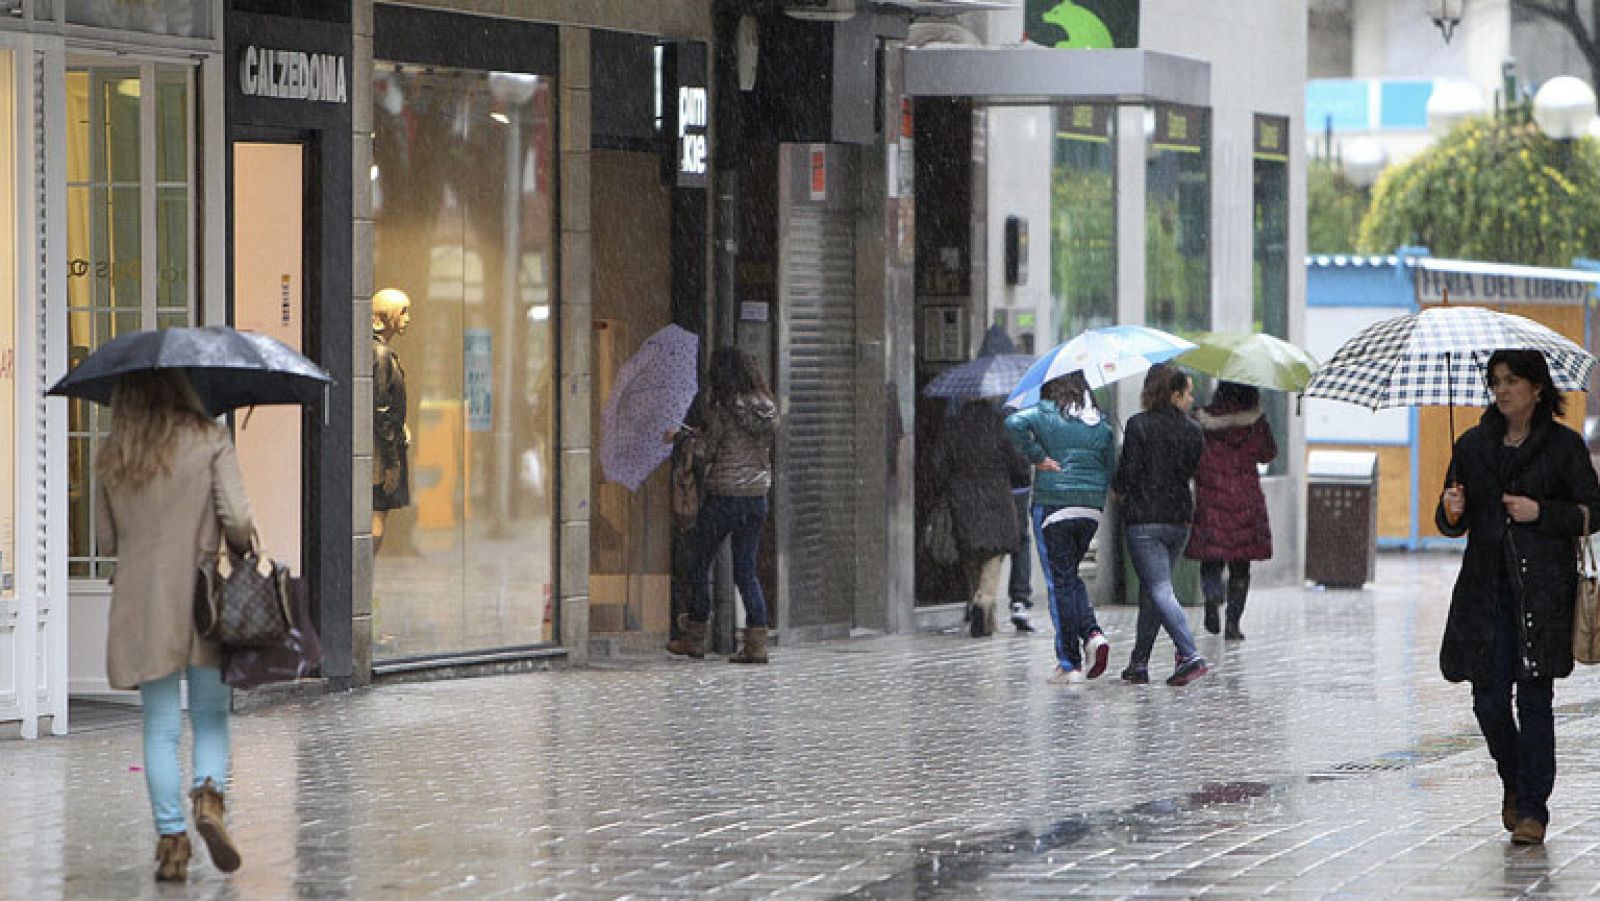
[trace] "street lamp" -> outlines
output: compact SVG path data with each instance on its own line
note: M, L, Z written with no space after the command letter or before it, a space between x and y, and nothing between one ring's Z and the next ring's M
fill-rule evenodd
M1437 137L1443 137L1464 120L1484 115L1487 108L1482 92L1477 86L1468 82L1452 81L1440 81L1435 84L1426 106L1426 114L1429 130Z
M1533 100L1532 116L1540 131L1552 139L1567 141L1586 135L1595 116L1597 103L1594 91L1581 79L1569 75L1549 79L1538 91Z
M1448 45L1453 35L1454 31L1464 15L1465 0L1424 0L1427 15L1439 29Z
M1345 176L1351 184L1361 188L1368 188L1373 185L1388 163L1388 154L1384 147L1370 138L1355 138L1346 143L1342 155L1342 168Z

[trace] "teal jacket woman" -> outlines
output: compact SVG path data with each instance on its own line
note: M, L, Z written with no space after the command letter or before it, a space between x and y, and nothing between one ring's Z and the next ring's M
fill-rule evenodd
M1078 568L1097 532L1115 462L1112 429L1095 405L1082 372L1072 372L1044 384L1038 404L1009 416L1006 425L1014 444L1035 468L1032 512L1035 538L1048 588L1050 610L1056 631L1056 666L1050 681L1071 683L1099 677L1104 671L1110 647L1099 626Z
M1038 471L1034 478L1033 496L1035 505L1059 507L1074 506L1102 509L1115 467L1115 450L1110 426L1099 415L1085 416L1080 408L1071 415L1064 414L1058 404L1050 400L1041 400L1034 406L1012 414L1006 423L1014 444L1029 461L1037 466L1047 456L1059 465L1059 471Z

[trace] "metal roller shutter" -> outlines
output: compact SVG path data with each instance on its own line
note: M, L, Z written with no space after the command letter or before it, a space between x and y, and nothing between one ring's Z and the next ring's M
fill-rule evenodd
M788 291L784 299L789 344L784 355L789 405L785 423L787 453L782 472L787 482L789 533L785 550L790 622L781 626L802 627L830 623L851 624L854 609L855 559L855 266L854 215L851 209L796 205L789 221L788 253L783 263Z

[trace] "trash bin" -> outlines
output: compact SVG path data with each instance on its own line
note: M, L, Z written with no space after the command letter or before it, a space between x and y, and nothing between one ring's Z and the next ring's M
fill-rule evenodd
M1328 587L1358 588L1375 577L1378 466L1376 452L1314 451L1309 454L1307 471L1308 485L1306 542L1306 579Z

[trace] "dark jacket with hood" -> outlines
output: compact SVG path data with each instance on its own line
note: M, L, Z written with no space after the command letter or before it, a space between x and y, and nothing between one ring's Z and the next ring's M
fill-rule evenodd
M934 454L932 479L936 491L949 501L957 547L963 557L986 558L1014 552L1026 537L1019 526L1012 488L1027 484L1031 467L1009 438L1003 414L991 404L979 401L967 403L959 413L946 422Z
M1212 561L1263 560L1272 557L1272 540L1267 507L1257 466L1272 461L1278 453L1273 435L1258 406L1245 407L1215 402L1195 414L1204 434L1204 445L1194 477L1195 512L1190 540L1185 553L1192 559Z
M1193 500L1189 486L1204 446L1200 427L1176 408L1170 407L1142 412L1131 417L1126 425L1123 446L1112 485L1119 497L1124 525L1163 524L1189 524L1193 515Z
M1465 432L1456 444L1449 471L1465 488L1465 511L1458 524L1449 524L1440 500L1434 518L1443 535L1469 537L1446 623L1440 657L1441 671L1446 680L1482 682L1493 678L1495 626L1505 604L1518 625L1519 678L1566 677L1574 667L1571 632L1576 584L1575 539L1583 529L1580 503L1589 507L1591 528L1600 527L1600 488L1584 442L1576 432L1554 421L1536 422L1520 447L1505 447L1506 420L1492 407L1479 425ZM1539 517L1531 523L1514 523L1504 509L1502 494L1524 495L1539 503Z

